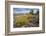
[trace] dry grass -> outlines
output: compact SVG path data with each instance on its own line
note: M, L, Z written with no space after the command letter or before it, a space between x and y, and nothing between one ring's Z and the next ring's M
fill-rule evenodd
M26 15L22 15L14 16L14 21L17 27L18 26L22 26L28 23L29 22L28 17L32 17L32 14L28 14ZM30 18L31 20L33 19L31 18Z

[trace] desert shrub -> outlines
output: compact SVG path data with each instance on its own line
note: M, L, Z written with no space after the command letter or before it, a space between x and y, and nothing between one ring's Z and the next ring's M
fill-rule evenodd
M27 14L29 15L24 16L26 15L19 15L19 17L15 16L14 17L14 23L16 27L20 27L28 24L29 22L29 20L31 21L32 19L32 14ZM31 19L27 19L29 18Z

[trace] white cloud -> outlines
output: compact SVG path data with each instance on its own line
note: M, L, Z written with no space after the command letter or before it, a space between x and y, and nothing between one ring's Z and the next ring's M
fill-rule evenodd
M37 10L33 10L33 13L37 13Z

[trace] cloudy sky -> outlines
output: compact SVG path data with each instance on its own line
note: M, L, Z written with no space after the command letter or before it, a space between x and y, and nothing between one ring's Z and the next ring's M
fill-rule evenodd
M13 13L29 13L31 11L32 13L32 9L33 10L35 14L38 10L39 9L35 9L25 8L13 8Z

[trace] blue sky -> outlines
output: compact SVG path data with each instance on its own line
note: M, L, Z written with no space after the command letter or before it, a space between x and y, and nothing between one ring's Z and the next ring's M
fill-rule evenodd
M13 13L30 13L28 12L33 11L29 8L13 8ZM33 13L36 13L38 9L32 9L36 11Z

